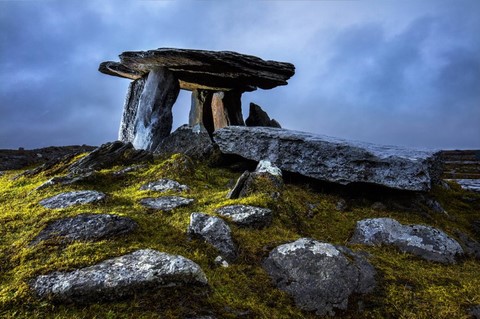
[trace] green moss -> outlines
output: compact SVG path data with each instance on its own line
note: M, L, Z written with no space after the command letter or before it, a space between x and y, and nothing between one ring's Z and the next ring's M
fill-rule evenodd
M158 318L179 318L213 312L218 318L235 318L243 315L249 318L315 318L314 314L298 311L289 295L275 288L261 266L262 261L275 246L303 237L310 237L335 244L346 244L352 233L358 220L374 217L392 217L403 223L421 223L438 227L451 235L456 228L472 236L471 221L480 219L480 195L466 192L458 188L448 190L436 188L432 195L448 210L448 215L400 210L376 211L370 208L371 203L358 203L345 213L334 209L340 197L334 194L325 194L301 185L284 185L280 199L274 199L269 192L256 192L247 197L236 200L226 199L229 184L238 178L239 173L202 164L195 164L182 154L166 159L157 159L152 163L116 178L110 173L125 168L120 166L98 172L93 180L67 186L57 185L38 191L34 189L50 178L45 174L11 180L20 171L12 171L0 177L0 318ZM353 250L365 250L371 254L370 260L378 271L379 286L374 293L364 298L364 312L351 311L339 315L346 318L468 318L466 308L480 303L479 261L468 259L456 265L443 265L424 261L390 247L367 247L356 245ZM27 283L36 276L54 271L66 271L95 264L103 260L145 248L150 248L187 257L199 264L205 272L209 281L209 289L171 288L137 295L123 301L83 305L57 305L35 299ZM197 211L213 214L220 207L233 204L243 204L267 207L273 210L274 218L270 226L260 230L240 228L231 224L232 232L239 249L239 261L228 268L216 267L212 261L218 255L212 247L198 240L189 240L186 235L190 213ZM94 242L78 242L65 246L46 243L29 247L29 243L48 222L62 217L73 216L83 212L116 214L133 218L140 225L135 232L127 236ZM139 205L140 198L164 195L149 191L139 191L140 185L160 178L173 178L191 188L181 196L196 199L192 205L167 212L149 210ZM55 210L46 209L37 204L40 200L62 192L82 189L93 189L107 193L106 201L100 203ZM352 309L356 309L358 300L352 297Z

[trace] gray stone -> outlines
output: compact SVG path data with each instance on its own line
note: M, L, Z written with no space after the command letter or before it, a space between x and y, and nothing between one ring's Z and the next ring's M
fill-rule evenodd
M254 103L250 103L249 116L244 123L248 126L253 127L251 126L273 127L281 128L280 124L276 121L274 119L270 119L270 118L266 112L258 105Z
M109 61L100 64L99 71L106 74L132 79L139 79L155 68L162 67L168 68L178 78L180 87L187 90L204 89L216 91L229 91L233 89L241 91L253 91L258 87L264 89L270 89L280 85L286 85L288 80L294 73L295 67L289 63L263 60L257 57L229 51L213 51L167 48L160 48L155 50L144 51L124 52L120 55L120 63Z
M145 198L140 200L140 202L144 207L165 211L170 211L176 208L180 207L187 206L194 202L194 199L190 199L177 196L162 196L164 197L152 198Z
M103 239L127 234L133 231L137 226L136 222L129 218L108 214L81 214L74 217L63 218L50 223L32 240L30 244L35 245L42 241L52 239L59 240L60 243L67 243L75 241L95 241Z
M355 253L345 247L337 246L307 238L302 238L297 241L279 246L270 252L268 258L264 261L263 266L274 282L276 286L290 294L299 308L308 311L314 311L319 315L334 315L336 309L343 310L347 309L349 297L353 294L363 294L371 292L376 284L375 277L376 273L374 268L365 259L360 253Z
M192 127L185 125L181 126L162 141L154 152L161 155L166 155L166 156L179 153L183 154L193 159L200 160L204 160L210 158L214 154L215 148L214 144L205 128L199 124Z
M91 181L95 179L97 175L93 171L92 173L91 171L84 174L77 175L71 174L69 174L65 176L56 176L50 179L39 186L34 190L41 190L54 185L67 185L84 182L87 181Z
M68 303L85 303L119 299L138 293L151 291L163 287L199 285L207 285L207 280L205 274L197 264L187 258L149 249L135 251L130 254L104 261L96 265L68 272L55 272L45 275L40 275L31 282L30 286L39 298L47 298L57 302Z
M125 175L130 172L136 171L138 170L146 167L146 165L134 165L127 167L112 173L113 176L117 177L121 177Z
M159 180L154 182L150 182L141 186L139 190L147 190L159 192L174 191L179 192L188 191L189 189L188 185L183 185L179 183L176 181L168 179L161 179Z
M87 190L82 191L76 191L61 193L52 197L41 200L39 204L46 208L54 209L70 207L70 206L83 204L94 203L103 200L106 196L105 194L97 191Z
M242 205L233 205L229 206L226 206L216 210L217 213L230 219L236 224L240 226L253 227L261 228L267 226L271 223L272 219L272 211L269 209L252 206Z
M352 183L370 183L397 189L415 191L427 191L431 189L432 183L438 181L441 170L439 157L437 152L406 149L392 146L382 146L359 142L348 141L325 136L276 128L258 127L229 126L214 132L214 139L223 154L235 154L251 160L261 161L266 158L283 170L296 173L319 180L333 182L346 185Z
M249 171L245 171L237 180L234 186L227 194L226 198L229 199L235 199L239 198L245 185L245 183L249 177L250 176L250 172Z
M456 257L463 255L463 250L457 241L456 241L443 232L433 227L420 225L403 225L391 218L375 218L358 221L356 227L354 234L350 242L356 244L376 245L387 244L396 246L402 251L411 253L427 260L444 263L455 263Z
M453 181L460 185L460 186L462 189L471 191L476 192L480 192L480 179L446 179L449 181Z
M141 95L144 89L147 78L147 76L144 76L130 83L125 100L124 105L122 118L119 130L118 140L119 140L127 143L133 141L135 137L135 122L137 114L137 110Z
M480 260L480 243L475 240L466 234L457 230L456 229L455 234L456 236L463 249L465 254L470 257Z
M225 221L217 217L197 212L191 214L190 218L190 222L187 233L190 237L196 237L202 239L216 248L223 258L231 262L235 260L237 256L236 253L236 247L233 241L230 228Z
M335 208L336 208L337 212L338 211L344 212L349 210L349 206L346 200L344 199L340 199L337 203Z
M114 141L116 142L105 143L84 157L69 166L69 171L74 174L82 174L94 170L98 170L111 167L117 165L128 165L140 162L153 161L153 154L144 150L135 150L132 144L128 142L126 143L119 141Z
M469 315L474 319L480 319L480 305L475 305L477 306L470 307L469 310Z
M212 96L212 104L211 104L213 123L213 131L217 130L224 127L231 125L244 125L244 124L241 106L241 92L233 90L234 91L219 92L215 92Z

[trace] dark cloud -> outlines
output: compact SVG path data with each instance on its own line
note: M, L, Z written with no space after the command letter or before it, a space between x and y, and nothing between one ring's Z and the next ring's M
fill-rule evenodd
M116 138L125 92L129 81L100 74L96 69L101 61L116 59L120 51L143 50L158 47L180 47L219 50L232 50L294 63L297 71L286 87L243 94L244 111L251 100L260 104L285 127L381 143L429 147L480 147L480 40L477 35L480 25L480 6L478 1L424 1L414 4L385 3L376 1L340 2L250 1L239 3L212 1L55 1L8 1L0 1L0 31L0 54L0 148L33 147L72 144L99 144ZM188 92L182 92L174 109L175 127L186 122L190 100ZM374 2L376 11L369 10Z

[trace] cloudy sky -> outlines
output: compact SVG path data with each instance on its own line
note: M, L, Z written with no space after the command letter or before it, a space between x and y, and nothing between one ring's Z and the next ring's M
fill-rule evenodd
M170 47L236 51L269 59L294 63L297 72L287 86L244 94L242 100L245 118L248 114L248 104L252 101L260 105L286 128L370 142L426 148L480 148L480 0L408 0L396 1L374 0L247 1L171 0L0 0L0 148L33 148L54 145L88 144L96 145L116 139L128 80L104 75L97 71L99 62L115 59L123 51ZM182 91L174 108L174 128L187 122L190 103L190 92Z

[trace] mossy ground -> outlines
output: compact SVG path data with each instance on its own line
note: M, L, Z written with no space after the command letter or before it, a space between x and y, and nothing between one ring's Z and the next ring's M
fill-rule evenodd
M377 211L371 208L372 199L354 199L349 210L342 212L335 209L336 204L341 198L338 193L321 191L303 184L287 184L278 200L267 194L258 193L239 200L225 199L229 186L241 174L226 168L214 168L201 164L194 164L179 154L169 159L158 159L153 163L120 177L113 177L111 173L124 167L117 167L100 171L94 181L65 186L58 185L36 191L37 187L49 178L43 174L11 180L20 171L12 171L0 177L0 318L186 318L190 316L214 314L218 318L315 318L314 314L298 310L289 296L275 288L260 264L274 246L303 237L308 237L336 244L346 245L358 220L373 217L392 217L403 223L421 223L438 227L451 235L456 228L472 236L471 221L480 218L480 195L463 191L455 187L451 190L435 189L433 194L448 212L448 216L432 212L393 208ZM360 298L352 298L350 310L337 316L347 318L469 318L467 308L480 304L480 262L468 258L455 265L444 265L425 261L390 247L366 247L358 245L350 248L371 253L370 261L378 271L378 287L373 294ZM150 248L187 257L199 264L205 272L209 281L209 289L172 288L145 292L119 302L105 302L88 305L59 305L37 300L29 289L28 282L36 276L54 271L66 271L91 265L111 257L118 256L143 248ZM239 247L239 260L228 268L216 267L212 261L217 255L214 249L198 240L188 240L186 233L190 214L197 211L212 214L219 207L239 203L271 208L275 212L272 226L260 230L244 229L231 225L233 236ZM73 216L86 212L116 214L133 218L140 225L135 232L127 236L94 242L79 242L68 245L45 243L33 247L28 244L48 222L62 217ZM138 204L141 198L163 194L139 190L141 185L160 178L172 178L189 186L190 191L181 195L195 199L194 204L168 213L146 209ZM109 194L105 202L54 210L46 209L37 204L41 200L63 191L91 189Z

